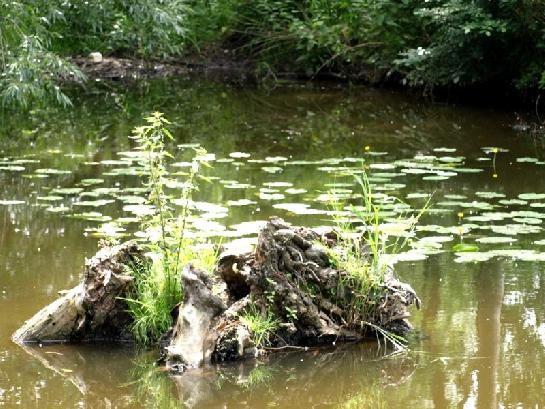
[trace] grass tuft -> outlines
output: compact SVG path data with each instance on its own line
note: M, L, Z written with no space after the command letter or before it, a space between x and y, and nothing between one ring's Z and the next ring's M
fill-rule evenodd
M249 329L252 341L257 348L261 348L269 345L271 334L279 327L279 321L272 312L267 309L265 312L259 311L257 307L250 305L247 309L239 318L242 323Z

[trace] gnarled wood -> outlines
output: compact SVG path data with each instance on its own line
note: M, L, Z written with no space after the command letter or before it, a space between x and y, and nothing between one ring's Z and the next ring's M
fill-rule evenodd
M215 345L216 337L211 329L214 319L227 308L220 298L212 293L212 281L204 272L194 269L190 264L184 268L182 276L184 295L184 302L180 307L177 319L172 332L172 340L167 348L167 366L171 371L181 372L188 367L198 367L205 363L209 362Z
M128 242L121 245L101 248L96 255L86 261L82 282L70 290L60 298L44 308L27 321L13 334L12 339L18 343L72 342L83 341L97 341L106 340L127 341L132 339L129 329L132 319L128 313L126 303L123 299L127 296L132 284L133 278L124 273L124 264L142 256L140 251L134 242Z
M198 286L193 278L185 284L186 297L180 309L170 345L167 351L167 366L183 369L178 363L183 362L189 366L198 366L209 360L217 362L256 355L257 351L251 340L251 328L247 328L240 319L249 306L255 311L270 314L278 320L278 325L269 338L270 346L277 349L289 346L308 346L333 342L360 340L374 332L375 327L402 334L410 329L408 307L413 304L420 306L420 301L410 286L397 280L390 269L374 300L375 304L366 318L369 324L351 322L350 312L342 308L351 303L352 289L346 287L346 272L334 269L325 250L318 243L331 247L338 242L337 234L332 233L322 236L310 229L292 227L279 218L272 218L260 232L255 252L242 254L222 254L215 272L224 284L223 298L227 303L228 308L219 308L219 297L212 295L212 279L198 272ZM190 277L197 273L189 270ZM187 358L194 355L197 359Z

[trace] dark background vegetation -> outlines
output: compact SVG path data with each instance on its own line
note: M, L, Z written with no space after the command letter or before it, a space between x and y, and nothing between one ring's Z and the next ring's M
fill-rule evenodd
M66 79L84 81L84 76L70 61L70 57L100 51L102 55L177 62L189 57L207 59L227 56L233 61L245 61L259 77L273 79L286 72L310 78L326 73L342 78L377 83L389 82L422 89L426 92L448 89L503 89L523 95L535 95L545 84L545 2L536 0L206 0L23 0L0 2L0 96L5 105L23 105L52 99L64 105L71 103L61 88Z

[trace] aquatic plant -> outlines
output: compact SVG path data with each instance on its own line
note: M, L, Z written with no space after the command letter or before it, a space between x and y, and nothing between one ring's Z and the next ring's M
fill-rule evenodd
M246 380L242 384L244 388L249 389L254 389L261 386L269 387L273 380L276 370L277 369L269 364L258 364L249 374Z
M372 385L351 396L348 400L336 406L337 409L364 409L369 408L378 409L382 409L387 407L381 385Z
M374 312L384 294L384 286L390 266L389 261L392 254L400 253L414 234L416 224L429 205L429 200L417 214L401 213L394 222L387 225L381 223L380 206L374 203L372 189L367 175L364 170L361 175L352 175L360 188L360 192L356 195L358 204L349 206L349 218L344 217L341 211L342 205L337 198L335 191L331 192L331 205L336 209L334 219L338 232L337 243L333 248L324 247L333 266L344 273L339 283L337 302L344 310L348 326L368 327L380 334L394 346L401 348L402 338L390 333L374 323ZM395 239L389 239L393 232ZM394 200L402 203L398 198Z
M160 370L156 364L155 359L145 354L139 354L133 362L133 367L130 372L132 381L122 386L135 388L135 398L147 408L166 409L171 409L180 408L181 403L179 398L174 392L172 380L165 372Z
M188 219L192 217L191 209L192 193L198 188L197 183L200 178L201 167L207 165L205 158L206 153L204 149L197 148L180 195L176 200L182 204L181 212L176 214L170 203L171 199L166 193L165 189L170 176L166 166L166 159L173 156L166 150L165 139L174 139L166 127L169 123L160 112L156 112L146 118L147 125L135 128L132 137L138 144L137 150L141 152L140 161L147 176L145 185L149 190L145 212L141 220L141 226L145 239L145 245L150 261L146 263L127 265L127 271L135 277L135 293L127 299L130 313L134 317L133 332L137 340L144 344L149 344L158 340L171 324L171 311L182 298L183 292L180 276L181 268L188 263L192 263L195 267L211 271L216 260L217 253L212 247L188 235Z

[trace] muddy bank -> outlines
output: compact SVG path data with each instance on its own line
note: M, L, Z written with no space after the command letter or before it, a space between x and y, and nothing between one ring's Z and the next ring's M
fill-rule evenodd
M257 81L253 64L245 61L237 61L229 57L229 53L226 49L225 56L216 56L209 58L200 58L189 56L183 59L161 61L145 60L134 58L123 58L112 56L103 56L99 53L93 53L89 56L72 57L70 61L76 65L84 74L93 79L124 80L160 78L197 74L228 82L235 80L245 83Z
M388 332L402 336L411 329L408 310L411 305L420 306L420 301L410 286L397 280L391 267L385 272L384 281L366 295L362 306L362 294L351 287L348 272L335 268L328 251L341 243L335 231L321 235L310 229L293 227L278 218L272 218L260 233L255 251L243 254L223 253L213 273L196 270L189 264L182 271L184 299L173 311L173 327L163 336L161 344L161 360L170 371L178 373L211 363L238 360L271 352L358 341ZM16 343L131 341L132 317L128 314L125 300L134 290L134 277L127 275L124 265L145 256L133 241L121 245L103 248L92 258L86 262L82 283L42 310L24 324L12 337ZM372 257L363 251L363 257Z
M375 71L370 70L356 77L346 76L339 73L323 71L310 76L304 73L279 70L275 71L259 69L257 61L243 57L237 56L234 50L225 49L212 52L204 56L200 55L189 55L182 58L155 61L135 58L127 58L112 56L103 56L99 53L92 53L88 56L78 56L68 59L73 63L88 77L92 79L119 80L131 80L161 78L181 76L197 76L216 81L245 85L261 84L274 87L279 81L297 81L308 82L317 81L334 84L347 84L347 81L355 81L362 84L394 86L394 84L382 82L382 77L378 76Z

